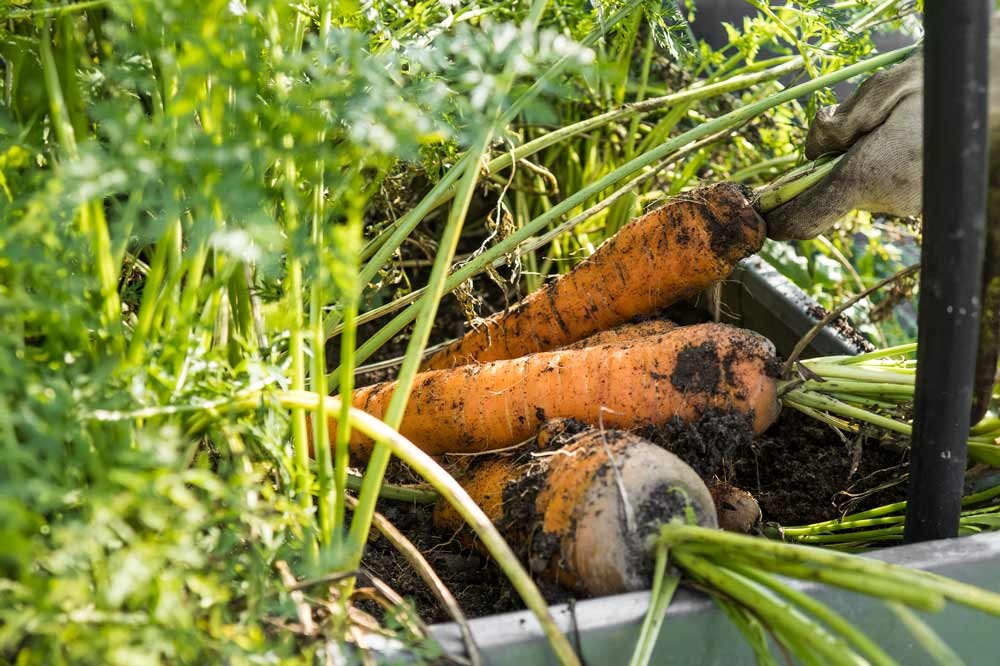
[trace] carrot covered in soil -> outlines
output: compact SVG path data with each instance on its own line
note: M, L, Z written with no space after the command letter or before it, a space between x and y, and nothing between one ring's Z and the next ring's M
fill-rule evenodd
M777 395L776 373L777 363L772 343L759 334L724 324L709 323L690 326L620 344L534 354L520 358L422 373L416 378L399 431L430 455L495 450L528 441L549 418L574 418L589 425L628 429L646 425L663 425L675 417L692 422L709 408L749 415L755 432L761 432L777 418L780 407ZM394 381L357 389L353 395L353 405L380 419L396 386ZM366 459L372 442L359 433L352 434L351 451L354 460Z
M693 470L673 454L629 432L589 429L570 437L556 436L542 456L521 455L519 460L501 457L476 460L460 483L527 563L534 574L557 580L584 594L601 595L648 588L654 563L646 541L661 525L675 519L715 528L716 512L707 487ZM462 520L450 505L441 501L435 508L434 523L442 530L461 531Z
M605 331L600 331L581 340L558 348L559 351L571 350L613 344L620 344L634 342L642 338L662 335L678 328L677 324L665 319L653 319L632 323L624 324Z
M738 260L759 251L766 237L766 226L740 187L726 182L690 192L669 201L666 205L631 221L573 270L531 294L510 309L492 317L460 339L429 357L422 366L423 370L444 369L472 363L516 358L540 351L556 349L693 296L730 275Z

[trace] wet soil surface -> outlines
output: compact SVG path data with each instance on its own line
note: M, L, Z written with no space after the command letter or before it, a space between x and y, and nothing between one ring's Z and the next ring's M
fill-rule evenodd
M638 433L677 454L707 482L722 481L750 492L760 504L764 520L787 526L822 521L843 514L905 499L905 487L899 484L880 490L880 486L901 476L906 462L906 450L894 444L863 437L846 440L832 428L786 408L776 423L764 434L754 437L743 415L707 413L693 427L674 423L660 429L648 428Z

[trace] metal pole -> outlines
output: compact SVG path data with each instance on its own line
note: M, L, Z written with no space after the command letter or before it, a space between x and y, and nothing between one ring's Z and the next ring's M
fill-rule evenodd
M914 423L904 538L909 542L957 536L966 459L966 448L979 328L987 185L987 97L990 0L925 0L924 85L923 236L918 323L918 364L914 404Z

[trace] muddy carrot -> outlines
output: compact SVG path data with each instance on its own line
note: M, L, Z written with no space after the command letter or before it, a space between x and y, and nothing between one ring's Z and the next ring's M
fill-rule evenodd
M759 250L766 236L766 226L738 185L722 183L683 194L665 205L630 222L598 248L593 255L566 274L529 295L512 308L489 319L462 338L426 359L424 370L450 368L469 363L515 358L564 346L699 293L730 274L737 261Z
M629 429L645 425L663 425L675 417L692 422L709 408L749 415L755 432L761 432L776 419L779 409L775 377L776 361L772 344L760 334L723 324L708 323L681 328L628 343L535 354L520 358L422 373L416 378L399 431L430 454L488 451L511 446L530 439L547 419L558 417L574 418L590 425ZM354 406L380 418L395 387L394 381L358 389L354 394ZM350 443L355 460L367 458L371 442L357 433Z
M605 331L600 331L576 342L563 346L558 349L564 351L606 345L613 345L637 341L638 339L662 335L678 327L675 323L665 319L654 319L639 322L624 324Z
M569 438L555 437L544 454L515 459L495 457L476 462L460 482L537 575L559 581L584 594L601 595L649 588L653 560L646 541L660 525L675 519L716 527L716 513L709 491L695 472L673 454L629 432L589 428ZM455 532L463 528L460 516L446 503L436 505L434 517L437 527Z

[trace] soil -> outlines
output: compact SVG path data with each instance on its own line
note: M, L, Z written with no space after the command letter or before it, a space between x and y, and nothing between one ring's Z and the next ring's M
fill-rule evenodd
M714 342L707 341L698 345L688 344L678 353L676 364L670 379L674 388L683 393L688 392L695 392L713 394L718 391L721 378L720 365L716 346Z
M742 415L707 413L695 424L686 426L675 422L661 429L648 428L638 433L675 453L708 482L721 481L750 492L760 505L764 521L788 526L816 522L834 518L847 511L857 511L905 499L905 487L899 484L878 490L882 484L899 477L907 459L907 450L891 442L880 442L868 437L846 442L838 432L787 407L773 426L761 436L753 437L748 418Z

